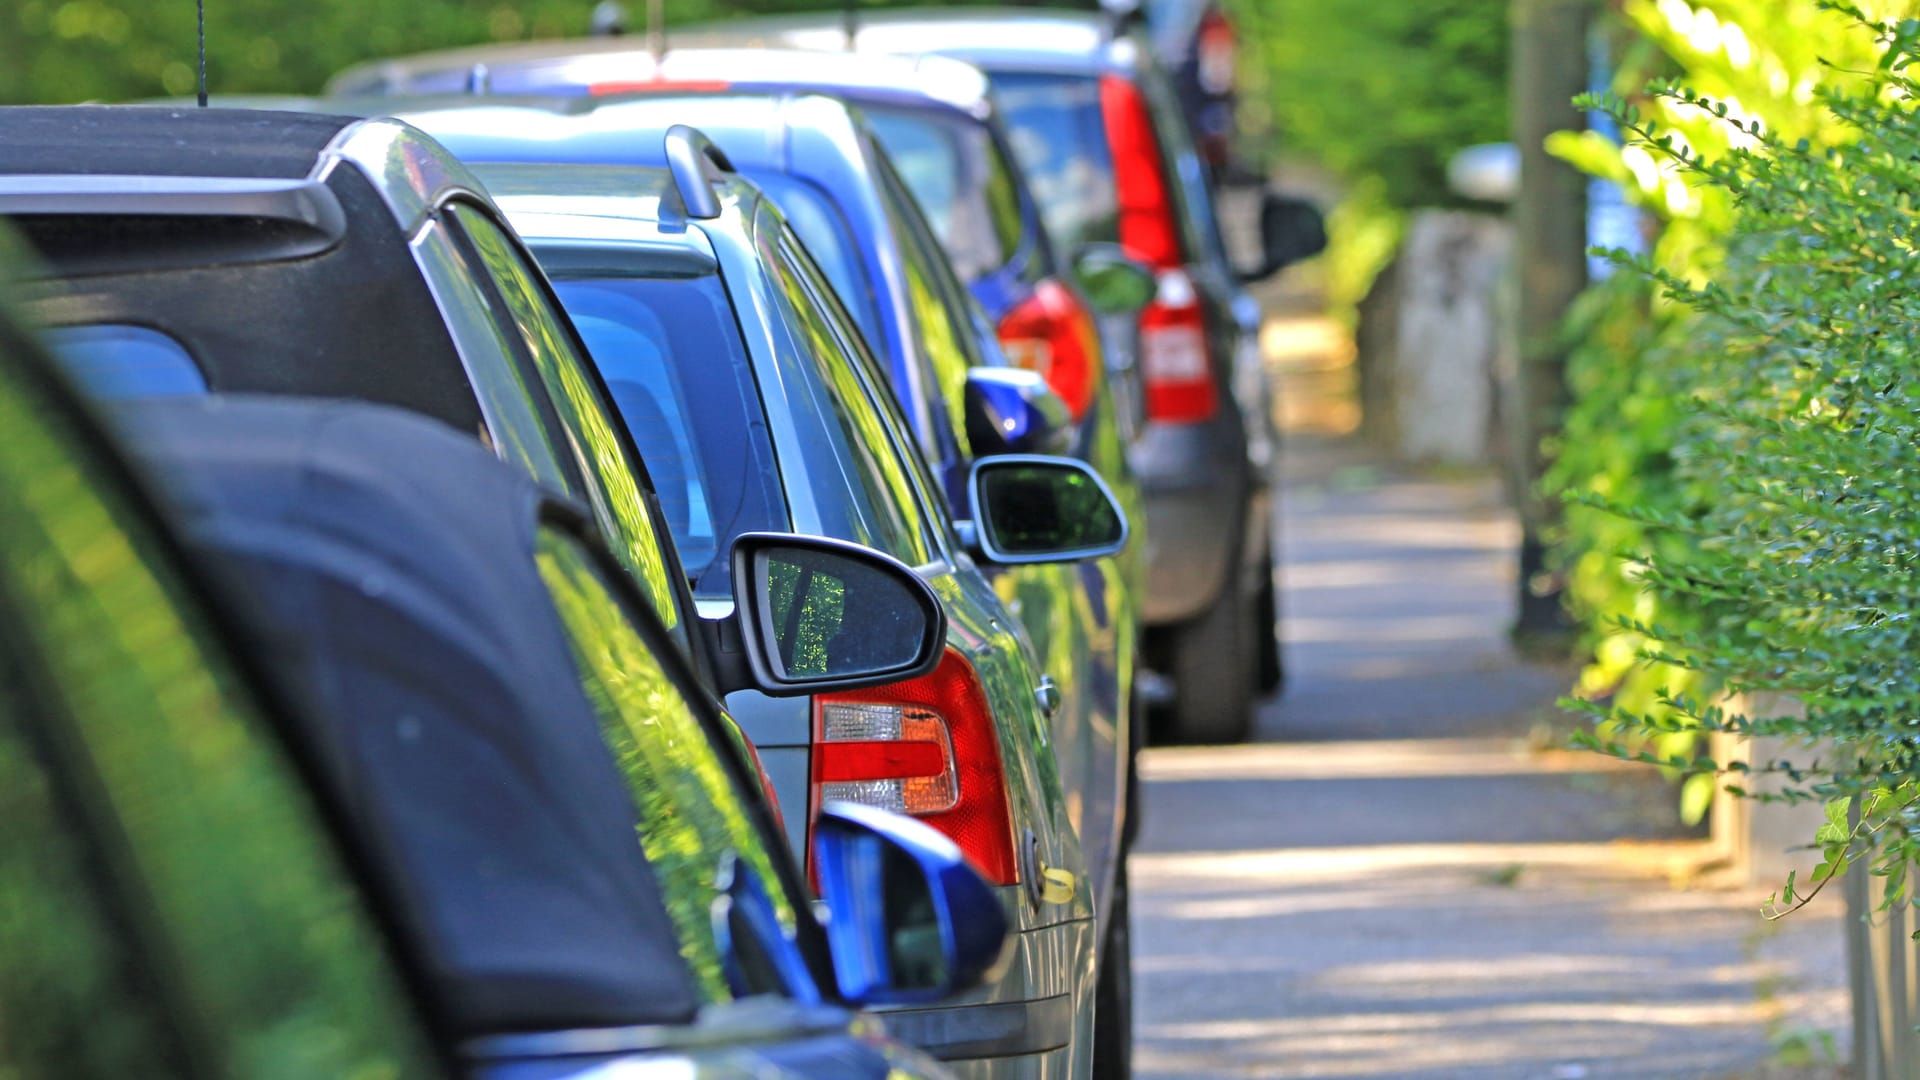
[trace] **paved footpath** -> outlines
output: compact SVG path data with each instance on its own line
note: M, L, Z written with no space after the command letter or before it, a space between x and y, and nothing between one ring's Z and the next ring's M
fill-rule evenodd
M1823 1031L1845 1040L1846 1011L1837 904L1808 910L1784 924L1765 924L1756 912L1765 890L1710 887L1696 873L1712 852L1674 819L1670 790L1645 772L1562 750L1543 726L1568 673L1521 663L1506 646L1515 528L1490 481L1398 478L1373 467L1352 441L1311 434L1291 437L1283 501L1284 619L1291 688L1260 713L1256 746L1152 749L1143 761L1145 828L1132 862L1138 1077L1525 1077L1833 1077L1833 1067L1789 1068L1795 1044L1819 1046ZM1308 390L1312 371L1288 368L1288 378Z

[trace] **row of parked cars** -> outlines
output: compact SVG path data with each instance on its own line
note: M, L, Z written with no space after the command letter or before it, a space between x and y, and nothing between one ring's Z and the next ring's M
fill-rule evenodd
M1273 415L1257 350L1258 308L1241 285L1318 250L1320 220L1306 204L1271 193L1260 204L1261 266L1235 268L1222 241L1209 168L1145 36L1107 15L978 10L740 21L681 32L658 54L612 37L395 58L340 74L324 97L226 107L86 106L0 109L0 215L17 236L0 325L0 760L8 826L0 835L1 1062L18 1075L1125 1077L1132 1047L1126 852L1137 824L1134 761L1155 702L1170 737L1231 742L1280 677L1268 487Z

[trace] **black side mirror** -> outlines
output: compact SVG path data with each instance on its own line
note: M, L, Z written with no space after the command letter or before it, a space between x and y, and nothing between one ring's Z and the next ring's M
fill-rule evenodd
M795 696L871 686L918 677L934 670L944 650L947 615L933 588L899 560L860 545L825 538L776 533L746 533L735 539L731 552L735 611L723 619L705 621L706 632L718 639L713 650L720 695L740 689L755 689L772 696Z
M1073 267L1076 280L1092 308L1099 314L1131 314L1145 308L1156 296L1158 285L1156 275L1147 265L1129 256L1120 245L1107 242L1094 242L1083 246L1075 257Z
M965 541L978 556L1003 565L1077 561L1115 554L1125 547L1129 533L1126 515L1098 473L1084 462L1073 458L1020 455L1008 455L976 459L969 478L970 521L955 523Z
M1262 195L1260 211L1260 232L1262 243L1262 265L1256 270L1242 276L1246 282L1262 280L1284 268L1318 254L1326 248L1327 240L1324 217L1313 204L1304 199L1269 190Z
M964 390L964 409L967 437L976 454L1040 454L1065 453L1075 432L1070 409L1040 374L1022 368L1004 367L976 367L969 370Z

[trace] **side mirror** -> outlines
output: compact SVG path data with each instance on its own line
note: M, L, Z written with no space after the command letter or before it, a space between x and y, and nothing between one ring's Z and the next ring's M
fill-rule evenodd
M1261 281L1288 266L1318 254L1326 248L1327 240L1324 218L1318 209L1307 200L1269 190L1262 195L1260 211L1260 232L1262 243L1262 264L1259 269L1242 277L1247 281Z
M1126 254L1118 244L1095 241L1082 247L1073 262L1074 276L1092 308L1100 314L1132 314L1146 307L1155 297L1158 287L1156 275L1150 267Z
M1125 514L1099 474L1084 462L1071 458L1025 455L1007 455L977 459L971 469L968 486L971 519L955 524L969 547L983 558L1004 565L1076 561L1115 554L1124 548L1130 531Z
M793 696L859 688L918 677L934 670L943 652L946 630L945 609L930 586L901 561L860 545L825 538L776 533L746 533L735 539L731 552L735 611L724 619L706 622L707 633L718 637L714 650L720 694L750 688L774 696Z
M825 926L840 996L860 1006L933 1002L992 979L1005 962L1009 919L998 896L947 837L922 822L874 808L845 802L828 802L822 807L813 831L814 865L822 899L830 912Z
M969 370L964 391L965 426L969 442L978 455L1065 453L1073 438L1074 426L1068 407L1040 374L1021 368L977 367Z

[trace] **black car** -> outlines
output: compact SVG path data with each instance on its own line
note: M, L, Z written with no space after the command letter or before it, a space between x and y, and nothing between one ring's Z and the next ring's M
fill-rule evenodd
M45 276L24 286L24 303L69 371L97 396L115 399L229 393L286 394L367 401L420 413L480 439L541 483L587 506L677 642L704 663L691 632L691 603L643 466L548 283L471 174L432 140L397 121L249 110L69 106L0 109L0 209L44 260Z

